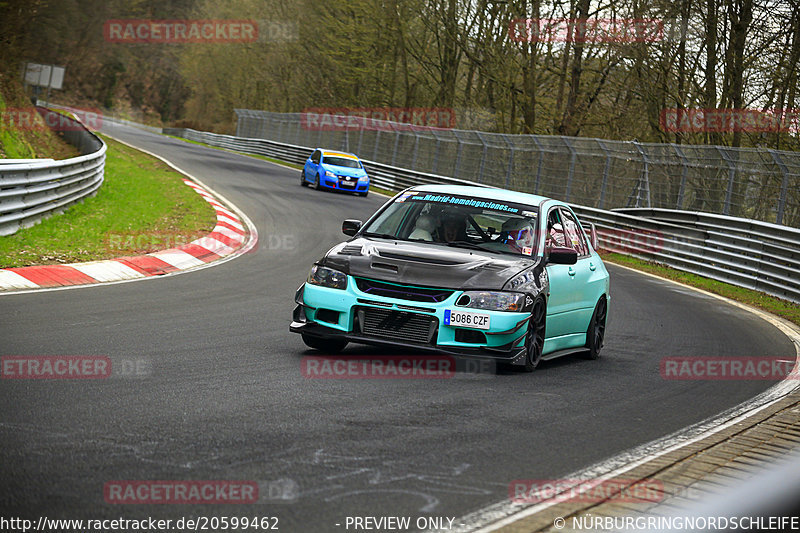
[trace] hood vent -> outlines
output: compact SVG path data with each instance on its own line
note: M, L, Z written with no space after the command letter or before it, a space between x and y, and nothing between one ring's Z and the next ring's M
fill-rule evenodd
M401 254L380 250L379 253L382 257L394 259L424 263L450 266L464 264L460 262L452 260L432 257L424 257Z
M362 255L362 245L358 244L346 244L339 252L340 255L347 255L358 256Z
M484 263L477 266L470 270L477 271L481 271L500 272L507 269L511 265L499 263L494 263L488 262L490 263Z

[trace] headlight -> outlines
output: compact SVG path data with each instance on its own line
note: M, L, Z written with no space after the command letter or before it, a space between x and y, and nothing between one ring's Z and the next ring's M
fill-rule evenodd
M331 171L327 171L326 169L325 176L328 177L332 177L332 178L336 177L335 173Z
M515 312L522 311L525 303L525 294L508 292L474 291L462 293L455 305L471 308L499 311L510 311Z
M340 271L317 265L312 267L308 277L307 282L312 284L330 288L342 289L346 289L347 285L347 275Z

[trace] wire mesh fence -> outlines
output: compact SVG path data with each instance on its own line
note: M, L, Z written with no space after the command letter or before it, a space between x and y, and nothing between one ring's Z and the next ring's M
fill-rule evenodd
M378 120L356 121L344 117L328 122L328 127L316 127L301 113L282 113L237 109L237 136L264 139L304 146L343 150L356 153L363 159L399 167L542 195L596 208L643 207L691 210L735 216L800 227L800 153L758 148L730 148L719 146L645 143L544 135L514 135L425 127Z

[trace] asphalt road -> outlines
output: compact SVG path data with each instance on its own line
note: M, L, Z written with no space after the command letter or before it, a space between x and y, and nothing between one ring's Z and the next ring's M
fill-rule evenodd
M769 388L770 381L666 381L658 374L661 357L795 355L791 343L773 326L714 299L611 265L612 298L606 345L599 360L589 361L577 356L544 363L532 374L457 373L451 380L308 380L301 373L301 357L312 354L288 328L295 290L312 264L329 246L344 239L339 226L344 218L365 218L386 199L376 195L363 198L300 188L298 172L251 158L189 144L126 127L114 126L113 135L168 158L238 205L257 226L261 241L255 250L220 266L167 278L80 289L0 296L0 355L107 355L116 363L141 362L140 373L101 380L0 380L0 508L4 517L49 518L172 518L206 516L277 516L281 531L345 531L346 516L458 517L508 497L509 482L519 479L554 479L717 414ZM247 505L115 505L104 502L103 487L110 480L254 480L296 488L296 499ZM391 353L370 348L350 346L351 354Z

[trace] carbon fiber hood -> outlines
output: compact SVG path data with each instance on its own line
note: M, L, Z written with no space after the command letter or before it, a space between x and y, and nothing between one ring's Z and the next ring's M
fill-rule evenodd
M358 238L333 247L319 263L355 276L405 284L454 289L481 289L500 290L515 275L537 264L537 259L458 248L437 245L379 239Z

